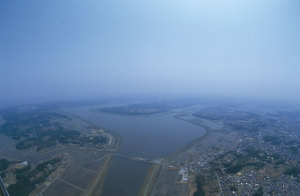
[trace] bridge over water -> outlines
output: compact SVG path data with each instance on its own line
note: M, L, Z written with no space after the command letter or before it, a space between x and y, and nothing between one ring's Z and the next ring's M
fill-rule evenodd
M162 161L162 159L152 159L154 160L150 159L142 158L141 157L129 156L116 153L110 153L111 155L126 159L135 160L133 161L138 161L146 163L155 164L160 164Z

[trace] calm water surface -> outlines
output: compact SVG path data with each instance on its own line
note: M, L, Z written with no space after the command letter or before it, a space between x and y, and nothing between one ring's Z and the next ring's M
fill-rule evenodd
M173 118L174 113L157 116L123 116L105 113L91 112L89 107L81 107L77 108L68 109L68 111L77 115L85 119L120 135L122 139L120 153L132 156L147 158L162 158L183 147L189 143L192 140L201 136L206 132L203 128L187 122ZM137 194L149 167L149 164L118 158L114 158L105 181L103 195L135 195Z

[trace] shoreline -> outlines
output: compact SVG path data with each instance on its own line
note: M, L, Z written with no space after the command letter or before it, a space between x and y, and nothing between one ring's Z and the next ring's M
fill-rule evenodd
M111 155L108 155L103 166L100 170L91 184L84 195L101 195L104 182L113 158ZM159 176L160 172L163 167L163 164L154 164L149 167L143 183L139 190L138 195L151 195L157 179ZM205 132L199 137L187 143L186 145L167 156L162 160L162 163L167 162L171 159L175 157L179 154L187 150L192 147L196 143L197 143L207 137L210 133L210 129L204 125L201 125L193 122L176 116L177 115L172 115L172 117L178 120L182 120L193 124L197 126L203 127ZM115 133L106 129L105 128L90 122L87 120L80 117L75 114L71 113L73 115L93 125L102 129L107 133L112 135L116 140L114 145L116 146L114 148L117 152L120 148L121 137ZM169 115L173 113L170 111L159 114L153 115L139 115L134 117L146 117L144 116L153 117L163 115ZM115 114L107 112L99 111L93 108L89 111L95 113L103 113L120 116L133 116L131 115L125 115ZM71 112L66 112L69 113Z
M113 157L112 155L108 153L103 165L99 170L94 178L86 190L82 195L85 196L97 196L102 195L103 187L109 168L110 168ZM121 144L121 137L116 133L98 125L92 122L66 110L69 108L64 108L59 111L61 112L80 119L85 122L89 124L94 128L103 130L105 134L109 135L110 137L110 142L108 146L112 145L111 142L113 142L113 147L110 148L116 151L116 152L120 150Z
M193 124L204 128L206 132L201 136L191 141L185 146L172 153L162 160L164 161L168 161L172 158L185 151L189 149L194 145L199 142L200 142L207 137L213 133L213 129L206 125L195 123L193 121L184 119L179 117L176 117L174 116L175 119L182 120Z
M153 188L155 184L156 179L157 179L162 168L162 165L160 164L156 164L158 165L153 165L149 167L148 172L142 185L138 195L141 196L148 196L152 194ZM206 137L210 136L213 131L211 128L205 125L195 123L189 120L183 119L179 117L176 117L174 116L175 119L182 120L202 127L206 130L205 134L191 141L185 146L174 152L163 159L162 162L166 162L173 158L179 154L189 149L194 145L199 142L200 142L206 138Z
M101 168L95 177L92 183L91 183L87 189L86 193L82 194L85 196L97 196L102 195L103 187L107 174L111 165L112 159L113 161L113 156L109 154L108 154L103 166ZM121 142L121 139L118 135L116 138L116 141L114 149L117 151L119 150Z
M154 164L156 165L151 165L148 169L148 171L143 183L138 194L140 196L149 196L152 192L153 188L155 184L155 180L156 180L160 172L162 165L160 164Z
M102 194L103 186L108 170L111 164L112 158L113 158L112 155L108 155L104 163L104 164L100 170L97 174L95 178L92 183L91 183L87 189L87 191L82 195L87 196L101 195Z
M141 115L135 114L124 114L111 112L99 110L94 108L90 109L91 112L96 113L101 113L106 114L119 116L130 117L159 117L165 115L173 113L171 112L173 111L168 111L155 113L151 114L139 114Z

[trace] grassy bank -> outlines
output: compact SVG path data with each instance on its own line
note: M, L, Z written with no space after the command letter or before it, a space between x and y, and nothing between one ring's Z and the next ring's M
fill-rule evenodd
M86 196L98 196L102 194L104 182L111 164L113 157L113 156L109 154L106 159L102 167L98 173L97 174L93 181L89 186L84 194ZM117 134L106 129L104 129L106 133L110 134L115 140L114 145L115 146L111 147L117 151L119 151L121 144L121 137ZM100 126L94 125L95 126L99 127Z
M98 196L102 194L103 189L103 185L107 174L112 161L113 157L112 155L108 155L102 167L91 184L89 186L87 189L86 193L83 195L90 196ZM121 142L121 138L118 135L114 134L114 136L116 139L114 147L117 151L120 149Z
M87 190L84 195L89 196L97 196L101 195L103 189L103 185L105 180L106 175L110 166L110 164L112 160L113 157L110 155L108 155L102 167L91 184L89 186L87 189Z
M158 176L159 172L161 168L161 166L160 164L156 164L149 167L147 175L141 188L138 195L141 196L149 196L151 193L156 180Z

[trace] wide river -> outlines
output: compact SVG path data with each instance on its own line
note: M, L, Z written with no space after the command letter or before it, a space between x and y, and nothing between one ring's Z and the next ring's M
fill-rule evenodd
M97 112L93 112L87 107L76 108L68 109L68 111L80 117L118 134L121 138L121 148L119 153L121 154L145 158L156 159L163 158L188 144L191 141L201 136L205 133L205 130L201 127L185 121L176 119L173 117L176 113L171 113L155 116L124 116ZM128 196L137 195L140 188L147 173L147 170L150 165L145 163L119 158L114 158L108 172L104 185L103 195L112 196Z

